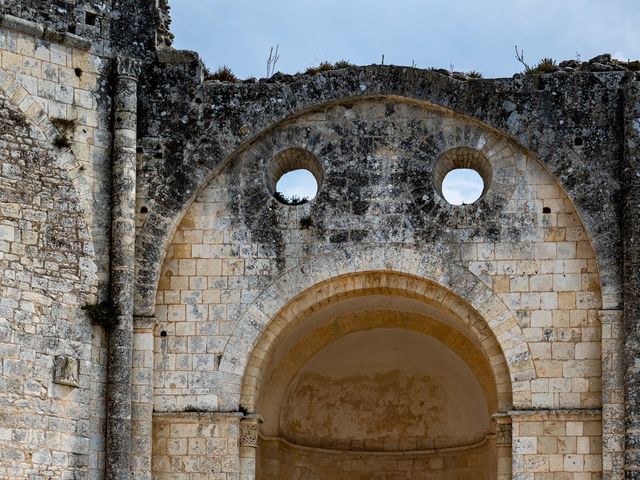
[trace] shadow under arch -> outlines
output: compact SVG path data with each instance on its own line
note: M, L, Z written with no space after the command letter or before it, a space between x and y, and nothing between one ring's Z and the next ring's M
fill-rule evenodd
M262 378L256 384L248 380L243 385L241 406L250 412L257 411L267 420L267 410L259 403L266 395L265 390L276 393L278 400L270 403L280 404L289 384L298 371L311 359L329 345L352 334L380 329L406 330L430 337L438 341L457 354L479 381L490 412L506 412L512 407L511 385L506 366L499 347L493 336L485 337L479 345L456 328L425 314L402 310L398 302L381 308L360 310L365 301L370 304L372 297L388 296L395 299L408 300L404 292L391 289L366 289L354 292L355 297L327 299L325 307L341 305L344 311L345 302L356 299L356 306L351 313L346 313L333 320L324 315L324 323L301 338L292 346L286 342L298 325L291 325L268 348L271 354L263 359L252 358L247 369ZM273 371L264 371L265 364L274 359L275 353L279 349L285 352L276 362L278 367ZM299 317L313 317L315 313L325 313L309 309ZM272 415L272 423L277 415Z

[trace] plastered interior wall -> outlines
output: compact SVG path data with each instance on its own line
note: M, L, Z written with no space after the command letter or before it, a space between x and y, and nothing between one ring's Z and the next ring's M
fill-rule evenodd
M270 433L283 436L295 443L328 448L382 450L423 449L432 442L439 447L469 444L485 438L489 428L489 415L483 391L470 368L446 346L430 337L399 329L373 329L349 334L332 343L316 354L302 367L289 385L281 410L279 430ZM447 366L446 374L442 369L443 364Z

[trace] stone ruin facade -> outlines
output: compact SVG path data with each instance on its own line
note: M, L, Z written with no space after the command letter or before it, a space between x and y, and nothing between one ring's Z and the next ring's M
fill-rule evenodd
M172 49L167 0L2 0L0 13L0 479L270 480L403 479L597 480L640 479L640 64L600 56L588 62L563 62L555 73L484 80L449 72L379 65L232 83L207 80L197 54ZM442 198L442 177L459 166L477 170L486 190L473 205L453 206ZM303 205L284 205L273 196L279 176L299 167L311 171L320 185L316 199Z

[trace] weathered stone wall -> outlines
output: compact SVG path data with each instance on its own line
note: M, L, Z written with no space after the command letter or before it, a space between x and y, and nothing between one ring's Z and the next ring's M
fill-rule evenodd
M74 478L78 475L99 475L103 412L100 406L104 377L104 346L100 328L94 328L80 307L95 301L97 292L96 266L93 260L93 247L76 190L60 160L40 132L29 123L23 113L2 93L0 97L0 154L2 169L0 177L0 366L0 478L28 478L41 477ZM58 371L57 362L71 361L67 373Z
M599 412L575 412L553 413L528 412L513 417L513 474L515 479L525 475L535 480L548 478L551 476L569 479L590 479L594 480L602 478L602 436L600 416Z
M463 82L437 73L406 68L374 66L336 71L314 76L280 77L258 82L249 81L239 84L200 81L200 72L193 56L162 54L163 63L151 66L143 76L140 133L141 159L145 181L138 193L141 205L147 208L138 237L137 313L144 316L152 313L159 272L157 268L178 222L197 193L220 168L224 160L261 133L294 115L332 103L370 97L397 96L442 106L473 118L514 138L525 148L533 152L565 189L587 227L599 258L605 307L614 308L620 305L621 244L619 236L621 131L620 119L621 85L635 78L632 72L561 74Z
M108 62L104 57L108 26L101 16L106 11L93 5L87 10L98 14L94 25L86 25L83 5L64 9L78 21L77 29L61 28L69 19L60 14L60 5L11 2L3 5L0 27L0 90L3 99L2 206L0 221L6 226L2 259L3 308L0 318L3 341L2 416L2 478L29 478L36 476L63 478L102 478L104 471L106 336L102 326L94 325L80 307L104 299L108 282L110 198L109 155L111 141L110 100L107 85ZM70 383L55 377L58 362L70 358L70 371L80 375ZM20 19L6 14L23 15Z
M66 43L51 41L28 32L24 25L15 25L18 29L0 28L1 62L0 89L15 97L15 102L32 120L47 138L50 148L64 155L67 160L66 169L78 193L80 203L96 249L99 279L102 285L106 285L108 278L110 198L109 152L111 147L110 100L107 87L108 62L91 49L89 42L71 46Z
M86 1L75 1L71 2L67 0L39 1L35 0L5 0L0 7L0 14L13 16L33 23L43 30L48 30L49 35L61 37L68 34L83 38L87 38L99 44L109 39L110 33L112 0ZM9 21L6 17L3 21Z
M320 280L356 269L374 269L386 259L367 256L370 246L408 247L462 267L504 303L525 343L516 345L499 338L509 364L530 358L535 370L512 373L514 406L520 409L593 409L601 406L601 331L599 317L601 297L598 267L584 225L564 191L535 158L507 138L468 120L445 111L390 99L358 102L328 107L301 116L263 136L231 160L205 188L185 214L169 248L158 290L155 374L155 410L163 413L196 410L234 410L239 402L238 384L247 365L242 352L255 346L253 338L262 330L246 312L253 305L261 305L261 296L282 274L302 268L310 277L311 261L326 270ZM487 191L476 205L452 207L438 195L434 177L439 163L458 153L460 147L475 149L492 168ZM282 205L270 195L269 172L284 150L295 147L309 151L322 167L319 196L300 207ZM278 296L293 300L304 286L291 282L277 287ZM331 252L348 252L337 265ZM485 319L498 337L500 329L489 318Z
M239 415L228 415L191 413L187 415L156 415L153 429L154 448L153 453L153 466L154 478L162 479L175 478L213 478L217 480L234 480L238 478L239 466Z
M625 465L632 479L640 469L637 452L637 299L636 157L638 104L636 67L602 56L585 63L567 62L556 74L480 81L445 72L385 66L373 66L231 84L202 80L202 67L195 53L172 51L166 0L77 1L4 0L0 7L0 478L103 478L105 459L105 383L109 330L92 324L79 307L108 298L109 260L123 252L110 253L112 113L111 74L116 56L144 67L137 93L138 115L117 121L139 126L124 136L137 139L136 263L131 399L116 407L132 413L132 478L216 478L249 480L255 477L258 431L285 438L277 416L291 377L298 372L283 351L301 352L296 368L355 326L406 327L438 339L467 362L482 385L492 421L501 421L497 434L497 478L560 479L621 479ZM286 148L301 148L321 182L318 198L303 206L285 206L273 199L273 161ZM447 205L437 192L443 171L465 157L489 179L487 192L477 204L460 208ZM325 453L308 454L302 437L298 446L284 446L271 456L289 472L305 463L304 474L314 479ZM415 458L409 477L437 477L453 466ZM394 306L374 321L355 307L383 300ZM365 463L365 467L395 472L389 463ZM327 319L348 304L351 309L332 324ZM269 414L261 428L253 410ZM335 467L346 470L362 463L350 460ZM476 463L459 460L461 468L474 470ZM409 302L427 304L416 314Z
M600 406L600 330L597 314L601 304L596 262L584 229L573 206L552 177L534 159L512 143L461 119L436 111L394 102L367 102L310 114L275 132L249 148L210 183L186 213L168 251L159 288L156 317L167 336L156 338L156 411L175 411L189 406L201 408L232 408L238 397L225 388L224 373L216 372L217 362L244 311L278 275L316 256L347 248L358 251L359 245L392 244L413 245L465 267L491 287L510 309L529 343L522 350L533 358L537 375L528 389L514 392L514 404L550 408L588 408ZM461 208L448 205L434 190L431 171L439 154L457 146L473 146L485 154L492 165L494 180L480 203ZM283 206L270 196L263 180L271 158L286 147L306 147L320 158L325 174L317 199L299 207ZM299 226L301 218L309 217L314 224L307 229Z

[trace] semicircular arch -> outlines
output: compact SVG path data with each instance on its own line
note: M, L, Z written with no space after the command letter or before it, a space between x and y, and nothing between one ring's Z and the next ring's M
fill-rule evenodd
M515 150L520 150L532 158L536 158L528 147L519 142L518 135L500 130L467 114L460 113L444 106L448 102L436 103L438 99L413 97L400 92L393 92L368 94L328 98L316 103L301 105L291 113L271 119L271 123L252 127L253 133L228 149L218 150L219 158L213 167L203 157L197 146L185 154L198 169L188 175L192 185L178 193L189 197L174 203L172 208L179 207L170 211L149 199L149 213L141 234L137 236L136 314L144 316L153 314L156 293L162 264L172 238L186 212L202 190L220 173L221 169L247 150L260 139L273 134L278 128L302 116L337 106L383 99L421 106L427 109L444 113L450 117L464 120L470 127L465 138L454 139L442 134L438 139L441 152L457 147L486 148L488 144L481 133L485 132L495 136L497 141L489 146L502 153L506 150L511 158ZM577 203L578 211L596 252L602 280L603 305L611 305L618 297L619 290L617 268L610 255L601 253L610 251L610 235L600 236L601 229L594 230L592 223ZM506 181L498 195L507 197L514 187L509 182L509 176L502 175L502 180ZM564 152L573 164L580 160L571 149ZM552 176L555 172L547 165L537 160ZM576 202L568 190L567 195ZM559 186L566 190L562 183L558 182Z
M365 295L383 291L387 294L400 295L437 305L463 320L483 348L492 365L497 385L511 385L514 392L528 391L528 383L535 378L535 369L525 336L508 307L478 278L466 269L434 255L403 248L381 247L355 250L349 249L318 257L285 273L263 292L243 314L227 344L222 355L220 371L242 378L242 403L248 405L254 402L259 375L276 341L305 319L305 314L351 295ZM515 406L526 406L529 399L523 394L512 399Z

